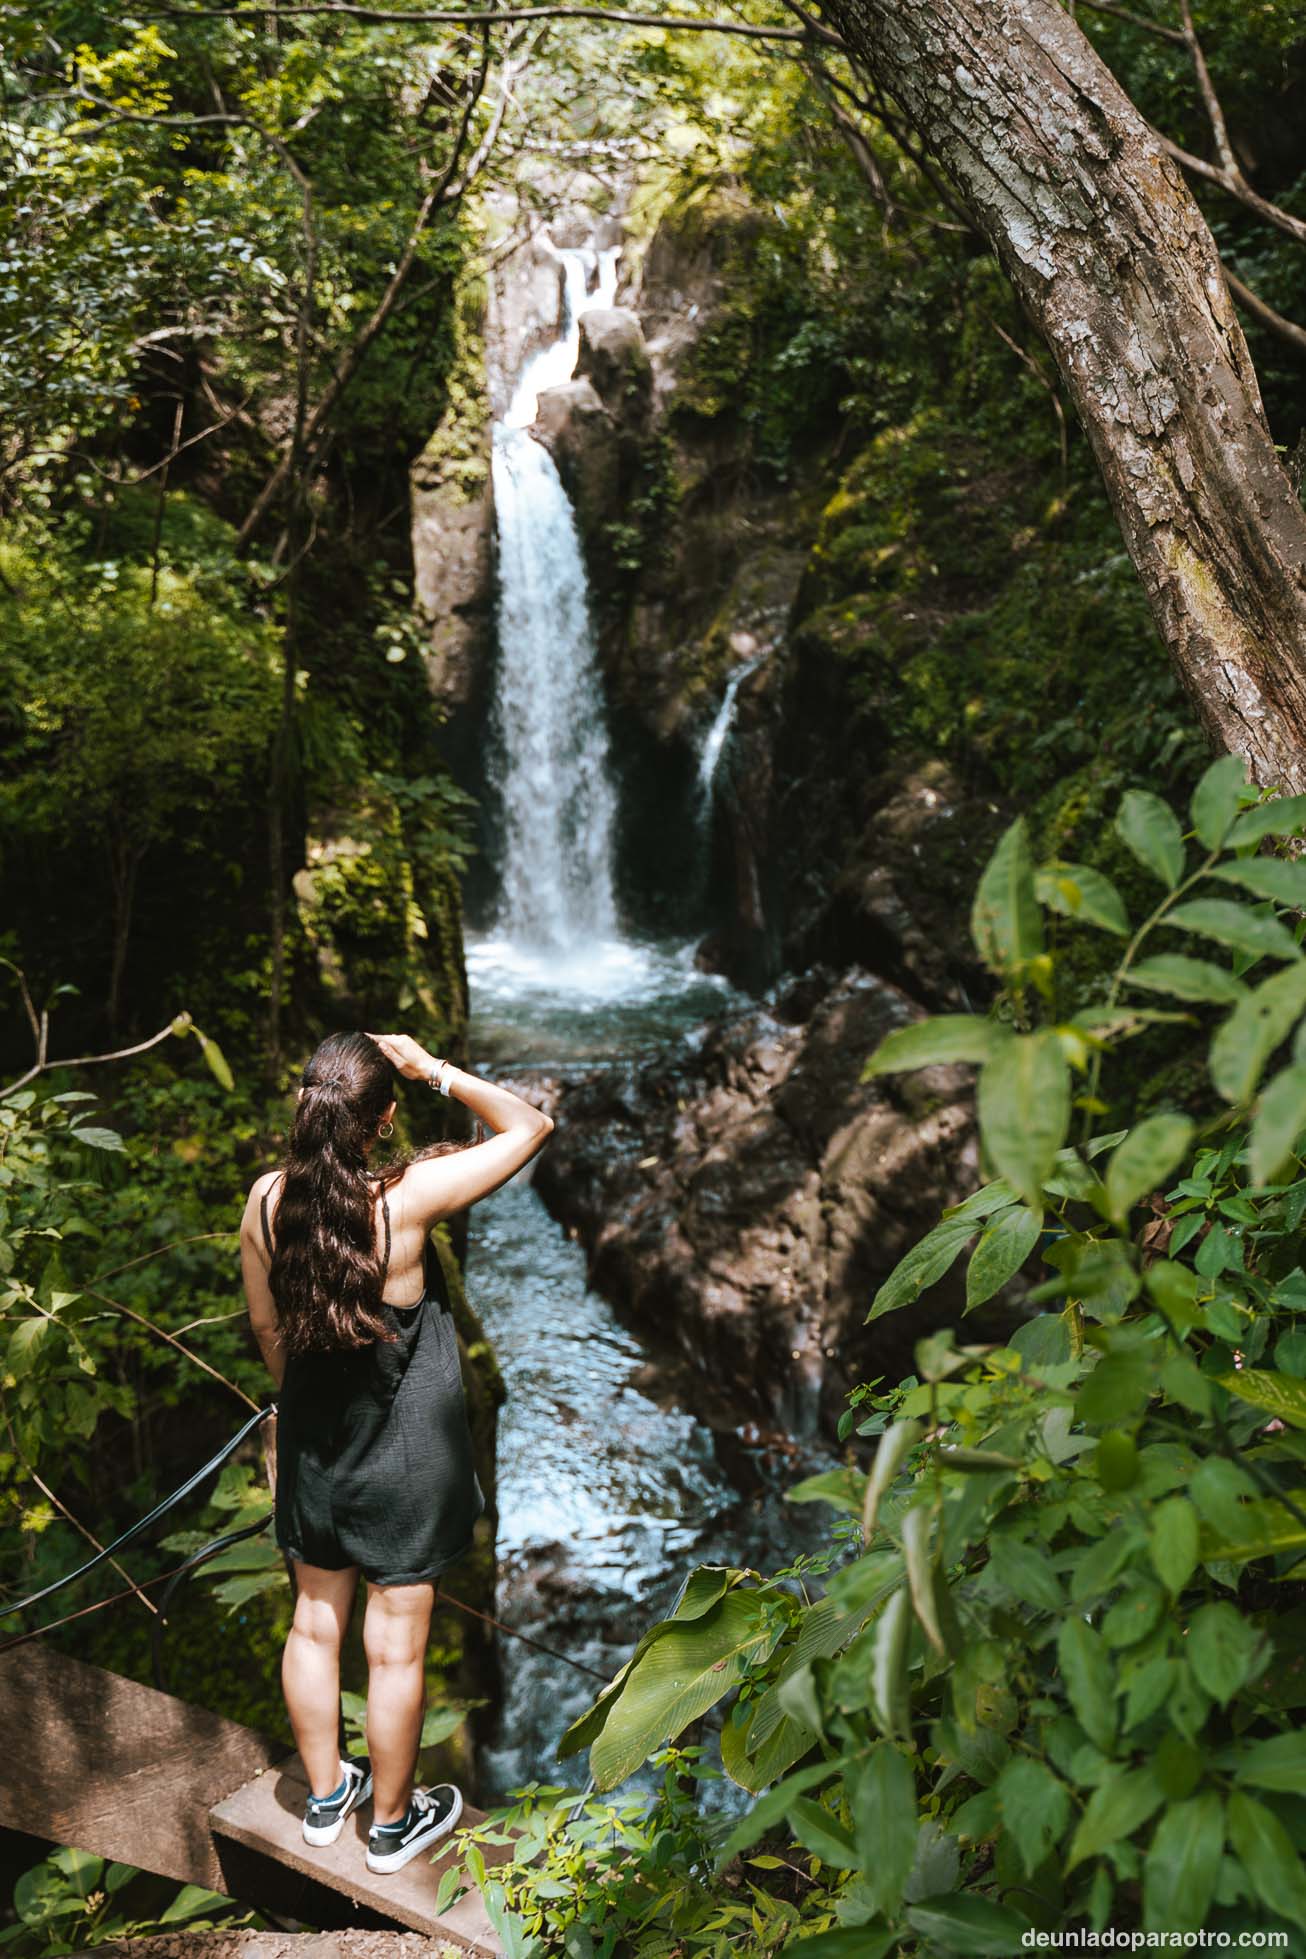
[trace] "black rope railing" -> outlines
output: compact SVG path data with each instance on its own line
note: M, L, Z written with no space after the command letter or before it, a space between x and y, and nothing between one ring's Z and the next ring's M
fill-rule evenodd
M84 1564L15 1604L0 1607L0 1618L24 1612L88 1575L141 1535L154 1523L184 1501L231 1456L251 1432L276 1411L274 1405L257 1412L248 1420L231 1440L177 1489Z

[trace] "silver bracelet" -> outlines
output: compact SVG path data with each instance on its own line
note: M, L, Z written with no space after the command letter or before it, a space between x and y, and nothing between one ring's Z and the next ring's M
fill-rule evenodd
M448 1097L450 1091L447 1085L448 1074L453 1064L446 1060L440 1060L435 1068L427 1078L428 1085L434 1090Z

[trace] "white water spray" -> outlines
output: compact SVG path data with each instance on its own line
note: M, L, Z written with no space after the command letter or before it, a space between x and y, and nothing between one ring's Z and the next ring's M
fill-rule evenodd
M714 780L724 746L734 720L736 696L743 681L762 664L763 655L759 654L737 667L729 677L722 699L700 752L698 780L700 803L705 809L710 802Z
M594 957L616 939L618 930L612 864L616 803L584 567L573 511L550 454L528 434L540 391L570 378L578 350L580 313L613 303L618 248L598 254L599 284L587 294L587 251L560 252L564 273L563 329L558 339L526 363L504 418L493 430L492 471L499 546L499 664L496 706L498 763L495 773L506 819L497 936L534 953Z

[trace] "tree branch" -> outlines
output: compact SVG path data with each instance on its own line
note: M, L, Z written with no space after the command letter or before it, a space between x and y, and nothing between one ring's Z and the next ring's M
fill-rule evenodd
M49 1017L43 1014L41 1035L38 1042L38 1059L28 1071L0 1091L0 1097L12 1094L49 1069L68 1067L83 1067L132 1057L150 1050L178 1031L174 1021L142 1043L107 1053L70 1058L48 1058L45 1051ZM179 1016L185 1019L189 1022L188 1016Z
M1226 282L1235 301L1263 326L1277 335L1300 354L1306 355L1306 329L1279 313L1232 272L1222 261Z
M700 19L639 13L605 7L561 4L511 8L497 11L447 9L399 11L346 4L344 0L308 0L304 3L278 8L281 19L299 16L341 16L366 25L458 25L496 27L529 21L574 19L680 31L713 32L761 40L818 41L842 48L840 36L815 21L803 28L771 27L715 18ZM177 20L220 18L225 19L257 19L267 14L265 5L244 7L208 8L174 6L142 12L138 17Z
M336 405L392 313L414 263L419 243L436 209L461 197L484 163L496 139L506 109L512 70L505 73L500 101L483 138L460 179L452 179L470 128L471 117L483 91L488 67L488 34L478 72L465 104L459 130L446 167L420 205L399 260L379 302L342 359L303 426L303 452L310 460ZM279 460L259 492L237 535L237 549L243 551L285 485L293 463L289 450Z

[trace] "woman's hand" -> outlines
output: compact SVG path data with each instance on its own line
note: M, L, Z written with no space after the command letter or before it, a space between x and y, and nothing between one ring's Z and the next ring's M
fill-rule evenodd
M369 1033L368 1038L373 1040L400 1075L409 1080L428 1080L440 1065L439 1059L430 1055L414 1038L404 1034L383 1034Z

